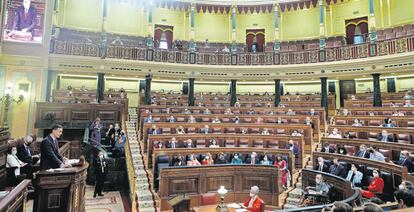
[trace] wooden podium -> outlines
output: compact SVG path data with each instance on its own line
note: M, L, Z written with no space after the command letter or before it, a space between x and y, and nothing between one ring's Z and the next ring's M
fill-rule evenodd
M85 163L81 166L66 168L64 170L51 172L47 171L40 171L36 173L35 186L35 194L33 211L52 212L81 212L85 211L85 203L84 199L87 173L88 163L84 162Z

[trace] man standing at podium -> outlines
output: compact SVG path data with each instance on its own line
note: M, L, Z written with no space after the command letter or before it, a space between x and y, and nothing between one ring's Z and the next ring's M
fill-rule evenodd
M43 170L61 168L70 167L70 165L66 164L68 159L60 155L59 150L58 140L62 134L63 130L63 126L57 124L52 127L52 131L48 136L43 139L41 145L40 150L41 148L40 170Z

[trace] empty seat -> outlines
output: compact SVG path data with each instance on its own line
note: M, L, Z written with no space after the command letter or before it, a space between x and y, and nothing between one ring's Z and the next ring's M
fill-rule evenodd
M171 128L162 128L162 133L165 134L170 134L171 132Z
M213 133L217 133L215 134L220 133L221 133L221 128L219 127L214 127L213 129Z
M386 161L388 161L391 157L391 150L385 149L379 149L378 151L384 155Z
M206 141L203 139L198 139L197 138L196 143L197 148L207 147L206 146Z
M381 125L382 121L378 120L369 120L368 125L371 126L377 126Z
M407 127L414 127L414 121L407 121Z
M347 125L347 121L345 120L340 120L336 119L335 122L336 125Z
M290 123L297 124L299 123L299 119L292 119L291 118Z
M386 40L391 39L397 38L396 37L396 33L392 32L394 33L389 33L385 34L385 38Z
M196 128L194 127L188 127L187 132L189 134L195 134L196 132Z
M254 140L253 145L255 147L259 148L263 148L264 147L264 143L263 140Z
M213 205L217 204L217 194L215 193L205 193L201 195L201 205Z
M185 118L183 117L177 117L176 120L178 122L185 122Z
M355 155L356 149L356 147L355 146L345 145L344 146L345 150L346 148L347 154L351 155Z
M233 127L228 127L226 128L225 129L225 133L235 133L236 131L237 130Z
M246 139L240 139L239 143L239 147L248 147L248 140Z
M369 140L373 141L377 141L379 137L379 134L375 132L369 132L368 139Z
M279 148L279 144L278 141L274 140L270 141L268 143L268 148L272 148L277 149Z
M276 134L281 135L285 135L285 129L277 129L276 132Z
M410 144L412 140L411 137L411 135L407 134L397 134L397 142L400 143L405 143Z
M208 117L203 117L202 120L202 122L210 122L210 118Z
M256 134L258 134L260 131L260 129L258 128L251 128L250 132Z
M233 139L226 139L225 142L225 147L235 147L235 140Z

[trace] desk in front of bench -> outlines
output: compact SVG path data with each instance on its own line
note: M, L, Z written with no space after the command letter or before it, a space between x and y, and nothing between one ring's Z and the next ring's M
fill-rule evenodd
M239 134L241 128L248 129L248 134L260 134L264 128L268 129L270 134L282 135L291 134L293 130L297 130L301 133L304 138L305 144L305 152L310 153L313 140L313 131L311 126L302 124L292 125L294 124L288 125L262 124L246 124L224 123L217 123L215 124L211 124L209 125L213 132L213 133L224 134L224 133L231 134ZM159 123L155 125L162 131L162 134L176 134L176 129L180 126L184 127L187 134L196 134L203 128L205 124L199 123ZM146 150L147 148L147 144L145 141L147 141L148 133L153 124L151 123L145 123L141 133L143 133L141 139L144 143Z

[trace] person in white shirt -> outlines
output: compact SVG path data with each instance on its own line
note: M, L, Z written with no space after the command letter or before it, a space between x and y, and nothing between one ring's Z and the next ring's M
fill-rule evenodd
M27 164L18 159L17 154L17 149L16 147L12 147L9 151L7 155L6 168L9 169L14 168L14 176L7 176L11 178L8 178L13 182L8 182L11 183L12 185L16 185L21 181L20 179L26 177L23 175L21 175L21 168L27 165Z
M351 100L356 100L356 99L355 95L351 95Z
M410 100L405 100L404 106L402 107L414 107L414 105L412 105Z
M338 132L338 129L334 128L331 134L328 135L328 138L342 138L341 134Z
M214 139L213 138L210 142L210 143L209 147L212 148L216 148L221 147L216 143L218 142Z
M270 134L267 128L264 128L261 134L264 135L270 135Z
M351 125L354 126L358 127L362 126L362 124L359 119L355 119L353 124Z
M292 109L288 109L287 113L285 114L288 115L295 115L295 113Z
M196 119L191 115L188 119L188 123L196 123Z
M291 134L291 136L302 136L302 134L297 131L299 130L294 130Z
M221 123L220 119L217 117L215 117L212 121L212 123Z

